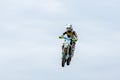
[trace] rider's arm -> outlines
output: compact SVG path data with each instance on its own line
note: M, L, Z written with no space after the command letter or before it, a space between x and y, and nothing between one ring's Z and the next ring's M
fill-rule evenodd
M77 38L78 37L76 32L74 30L74 36Z
M58 37L61 39L62 39L66 33L65 31L61 36Z
M65 31L63 34L63 37L66 33Z

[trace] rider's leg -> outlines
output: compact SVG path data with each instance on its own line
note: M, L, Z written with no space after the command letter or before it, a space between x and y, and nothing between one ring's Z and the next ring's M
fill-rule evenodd
M72 57L74 54L75 46L75 42L73 42L72 45L72 51L71 49L72 53Z
M72 48L75 48L75 42L72 43Z
M70 44L71 44L69 51L70 58L72 55L72 46L73 44L72 39Z
M71 57L71 52L72 48L70 46L69 50L69 54Z

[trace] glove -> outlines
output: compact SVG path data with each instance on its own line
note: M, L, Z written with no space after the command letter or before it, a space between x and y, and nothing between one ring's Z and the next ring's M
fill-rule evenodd
M76 41L79 39L75 38L71 40L74 42L78 42Z
M60 39L64 38L63 34L62 36L59 36L59 40Z

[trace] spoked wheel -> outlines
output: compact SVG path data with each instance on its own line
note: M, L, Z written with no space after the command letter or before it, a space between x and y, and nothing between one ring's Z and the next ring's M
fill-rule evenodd
M69 57L67 61L67 65L70 65L71 57Z
M71 48L70 46L69 53L69 58L67 60L67 65L70 65L71 59L72 55L71 57L72 53Z
M66 49L65 47L64 52L62 59L62 67L64 67L66 62L67 51L67 47Z
M62 59L62 67L66 66L65 65L66 60L66 56L64 55Z

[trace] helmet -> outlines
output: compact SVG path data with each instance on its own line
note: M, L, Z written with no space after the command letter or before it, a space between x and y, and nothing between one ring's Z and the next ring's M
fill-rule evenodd
M66 27L67 31L72 31L73 29L71 24L66 24Z

